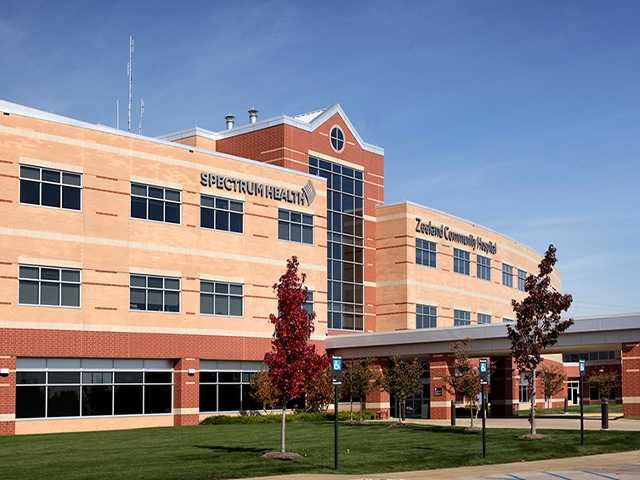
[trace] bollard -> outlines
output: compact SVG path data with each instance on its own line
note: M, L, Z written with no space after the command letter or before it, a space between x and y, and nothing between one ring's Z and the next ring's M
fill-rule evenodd
M609 426L608 409L609 411L608 404L608 399L604 398L602 398L601 403L601 429L603 430L607 430Z
M451 403L451 426L456 426L456 405L454 400L452 400Z
M568 414L568 400L566 397L564 400L563 412L564 414Z

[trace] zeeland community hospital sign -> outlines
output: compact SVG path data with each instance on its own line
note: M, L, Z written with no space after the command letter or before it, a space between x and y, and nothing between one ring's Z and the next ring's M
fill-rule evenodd
M497 250L497 243L483 239L479 236L475 236L471 234L465 234L453 230L448 226L443 225L437 226L420 218L416 217L416 232L462 244L471 247L474 251L479 250L486 253L492 254L496 254Z
M310 180L306 185L299 190L295 190L276 186L250 180L244 180L237 178L212 173L202 172L200 176L200 182L203 187L214 187L220 190L232 191L238 193L265 198L297 205L311 205L316 197L316 191Z

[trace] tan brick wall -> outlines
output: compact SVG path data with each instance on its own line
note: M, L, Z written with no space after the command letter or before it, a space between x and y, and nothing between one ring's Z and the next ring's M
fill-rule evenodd
M454 309L471 311L471 324L477 323L477 313L491 314L492 323L501 322L506 318L515 319L511 304L512 299L521 300L525 294L517 289L517 270L521 269L534 274L541 257L537 252L509 238L470 222L427 208L408 203L379 206L376 211L377 245L376 257L377 279L378 330L394 330L415 328L416 303L433 305L438 307L438 327L453 326ZM471 234L497 243L496 255L481 252L452 241L416 232L416 217L438 226L442 224L462 233ZM437 243L437 264L436 268L416 264L415 251L416 237ZM470 252L470 276L453 272L453 248L458 248ZM476 253L491 258L491 281L477 278ZM502 285L502 262L513 266L513 288ZM559 275L554 275L555 284L559 287Z
M284 170L158 143L14 115L0 117L0 212L5 221L0 228L0 327L190 334L270 338L272 329L267 316L277 308L271 286L284 270L286 257L298 255L309 286L313 287L318 318L315 338L323 338L326 330L326 197L324 181L312 179L318 195L312 206L301 206L200 186L200 171L215 172L294 189L303 187L310 178ZM82 268L81 309L18 306L17 272L19 263L52 263L70 262ZM82 212L20 204L18 175L20 163L79 169L83 172ZM144 270L178 273L181 278L181 310L179 314L129 311L129 273ZM181 224L176 225L130 218L130 184L133 179L156 185L179 186L182 191ZM199 283L201 276L244 283L244 316L240 318L200 315L199 310ZM200 192L244 200L244 234L238 234L200 228ZM277 239L277 207L314 213L314 245L304 245Z

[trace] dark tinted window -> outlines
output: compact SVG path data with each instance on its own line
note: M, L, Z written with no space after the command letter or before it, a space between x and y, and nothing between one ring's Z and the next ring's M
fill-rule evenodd
M41 418L45 417L45 412L46 394L44 385L35 387L31 386L18 386L16 389L16 418Z
M47 417L56 417L79 416L80 412L80 386L48 386L48 396Z
M82 416L108 415L112 415L112 386L82 386Z
M180 191L168 188L152 186L141 184L131 183L131 217L178 224L180 223Z
M171 409L172 389L171 385L145 385L145 398L144 409L146 414L161 413L170 413Z
M116 385L114 388L114 397L115 401L114 410L115 415L124 415L143 414L143 387L140 385Z

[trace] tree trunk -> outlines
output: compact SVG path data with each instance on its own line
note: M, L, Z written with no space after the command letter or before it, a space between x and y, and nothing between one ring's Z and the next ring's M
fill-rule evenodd
M400 402L400 417L401 423L404 423L406 414L406 402L403 398Z
M282 408L281 425L280 447L280 451L283 453L286 452L286 416L287 398L284 396Z
M353 420L353 396L354 395L350 394L350 422L354 421Z
M365 401L363 396L361 396L360 401L360 421L362 422L364 418Z
M536 404L536 370L534 369L531 373L530 377L531 387L531 396L530 401L531 405L530 418L530 431L531 435L536 435L535 414L536 414L535 410Z
M471 415L470 428L473 429L474 427L474 421L477 420L479 413L479 409L482 408L472 403L471 406Z

